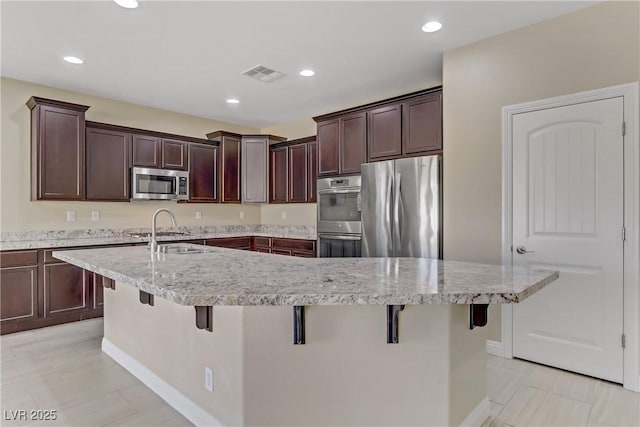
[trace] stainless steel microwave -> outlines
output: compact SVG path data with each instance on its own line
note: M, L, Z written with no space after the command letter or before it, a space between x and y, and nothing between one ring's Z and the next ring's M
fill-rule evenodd
M131 180L132 184L132 189L131 198L134 200L189 200L189 172L183 171L133 167Z

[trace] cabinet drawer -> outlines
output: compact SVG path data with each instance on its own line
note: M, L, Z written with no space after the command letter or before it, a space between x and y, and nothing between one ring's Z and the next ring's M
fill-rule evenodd
M27 251L18 251L4 252L0 253L0 267L10 267L29 266L36 265L38 261L37 250L31 250Z
M273 238L272 241L272 247L277 248L296 249L309 251L314 252L315 250L315 241L309 240L295 239Z
M272 253L272 249L267 247L258 247L254 250L257 252L264 253Z
M256 247L267 247L267 248L271 247L271 238L267 237L254 237L254 243Z
M206 245L211 246L215 246L228 248L245 249L249 249L251 245L250 237L239 237L235 238L228 238L206 239Z
M272 248L271 251L272 254L285 255L290 256L292 255L292 251L289 249L280 249Z
M316 253L314 251L298 250L292 250L292 255L296 257L310 258L314 258L316 257Z

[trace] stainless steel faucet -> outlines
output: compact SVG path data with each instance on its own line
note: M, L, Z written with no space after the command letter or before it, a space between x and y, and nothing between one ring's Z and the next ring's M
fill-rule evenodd
M160 209L156 210L152 217L152 230L151 239L149 245L151 253L155 253L159 252L158 243L156 239L156 227L157 217L159 213L164 212L170 215L172 221L173 227L176 227L177 225L176 219L174 213L169 210L165 208Z

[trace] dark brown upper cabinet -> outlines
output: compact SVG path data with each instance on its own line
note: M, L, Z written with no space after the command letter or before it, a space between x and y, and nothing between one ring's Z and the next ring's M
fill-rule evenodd
M353 174L360 173L362 163L366 163L366 148L367 128L366 113L362 112L353 114L340 118L340 145L339 143L340 174Z
M317 188L318 166L318 153L317 142L313 141L313 142L308 143L308 197L307 201L311 203L315 203L317 199Z
M133 135L133 157L132 162L133 166L155 168L161 168L161 143L160 138L152 136L142 135L135 134L137 135Z
M130 163L132 134L106 129L93 128L90 123L87 123L86 134L86 199L101 201L130 201Z
M181 141L166 139L162 139L161 146L161 166L163 169L188 170L188 143Z
M317 124L318 162L318 176L346 175L360 173L360 164L364 162L442 153L442 87L436 87L336 112L314 117Z
M316 138L312 136L270 146L270 203L306 203L315 201L317 174L317 149Z
M378 160L395 158L402 155L402 107L399 103L395 105L387 106L374 109L368 112L368 160Z
M222 131L218 131L207 134L207 139L219 141L219 184L218 182L220 203L241 203L241 135Z
M338 118L317 123L317 130L318 156L319 161L318 166L318 176L335 175L339 174L339 142L340 128Z
M189 147L190 153L190 201L199 202L218 202L218 197L217 173L218 159L218 146L206 144L201 144L191 143Z
M403 153L410 155L421 153L435 152L443 150L442 139L442 91L409 100L402 104L403 114Z
M308 181L309 177L308 172L308 148L307 144L300 144L288 147L288 158L289 202L294 203L304 203L308 201Z
M26 102L31 111L32 175L32 200L82 200L85 196L85 111L90 107L36 97L32 97Z
M269 203L287 203L289 200L289 188L288 159L289 152L288 147L272 147L270 150L270 180Z
M366 113L362 112L317 123L318 165L318 176L330 176L359 173L361 164L366 162Z

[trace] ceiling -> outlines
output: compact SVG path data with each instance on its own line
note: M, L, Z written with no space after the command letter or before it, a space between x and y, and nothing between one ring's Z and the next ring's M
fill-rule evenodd
M2 76L193 115L262 128L402 94L440 84L442 80L442 52L446 50L576 10L594 3L579 1L486 2L480 1L390 2L241 2L140 1L140 7L130 10L108 1L63 2L1 1ZM263 83L240 74L259 63L288 75L275 82ZM435 33L423 33L420 26L432 19L442 22L443 29ZM72 65L61 60L66 54L84 58L84 65ZM317 74L309 79L297 74L302 68L313 68ZM239 105L226 104L229 97L239 98Z

